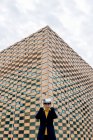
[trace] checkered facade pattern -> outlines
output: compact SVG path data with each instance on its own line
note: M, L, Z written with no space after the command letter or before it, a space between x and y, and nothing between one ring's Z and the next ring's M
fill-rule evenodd
M58 115L58 118L54 120L54 126L57 140L93 140L93 70L73 49L69 47L69 45L62 40L51 28L47 26L19 42L0 52L0 140L11 140L12 137L15 140L37 140L37 136L39 125L39 120L36 121L35 117L36 111L38 111L41 105L42 99L46 97L53 97L53 105Z

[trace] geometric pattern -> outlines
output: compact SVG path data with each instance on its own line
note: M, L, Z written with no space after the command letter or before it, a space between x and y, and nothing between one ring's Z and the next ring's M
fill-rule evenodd
M35 118L36 111L38 111L42 103L42 99L46 97L53 97L54 100L52 105L55 109L58 115L58 118L54 120L54 126L57 140L93 140L93 69L62 39L48 26L47 26L26 38L18 42L4 50L0 54L0 140L11 140L13 137L13 140L36 140L38 131L39 123L38 119L37 122Z

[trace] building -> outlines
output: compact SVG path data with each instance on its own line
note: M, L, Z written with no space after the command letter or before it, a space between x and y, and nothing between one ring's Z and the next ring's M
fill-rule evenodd
M55 119L54 124L55 127L57 140L93 140L93 70L73 49L69 47L69 45L62 40L51 28L47 26L43 28L30 36L0 52L0 140L11 140L13 137L13 140L35 140L38 132L39 121L36 121L35 114L38 110L41 105L42 101L46 96L54 99L53 105L59 115L58 119Z

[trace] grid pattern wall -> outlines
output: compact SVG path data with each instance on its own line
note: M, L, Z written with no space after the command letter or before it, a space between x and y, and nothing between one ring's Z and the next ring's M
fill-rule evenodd
M43 70L45 66L46 67L44 59L43 60L44 49L46 45L47 32L46 28L41 31L37 33L36 33L22 41L17 43L0 53L0 140L4 140L13 138L13 140L25 140L29 139L34 140L36 137L37 132L36 128L39 126L39 122L36 122L34 115L39 108L40 106L40 100L41 94L40 94L42 90L46 90L43 87L44 75L45 75Z
M55 121L57 138L61 140L70 140L68 139L75 140L83 140L87 139L92 140L93 138L93 70L88 64L84 62L81 57L74 52L67 44L56 35L54 31L49 30L48 35L48 45L49 49L52 59L52 88L54 99L55 101L54 106L57 110L59 115L59 119Z
M49 27L45 27L37 32L8 48L0 53L0 140L11 140L12 137L15 140L36 140L39 125L39 121L36 121L35 114L38 110L41 104L41 100L46 97L45 93L47 93L47 96L55 98L54 99L53 107L54 106L58 114L58 118L54 122L57 140L86 140L84 139L93 140L93 69L79 56L53 31Z

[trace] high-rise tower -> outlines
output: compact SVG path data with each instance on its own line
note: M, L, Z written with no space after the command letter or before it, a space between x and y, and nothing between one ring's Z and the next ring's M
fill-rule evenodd
M53 105L60 116L54 122L56 133L57 140L93 140L93 69L71 48L53 31L47 26L37 32L19 42L0 52L0 140L9 140L13 137L13 140L36 140L37 133L38 131L39 121L36 121L35 116L36 111L39 109L42 99L46 97L53 97L54 100Z

